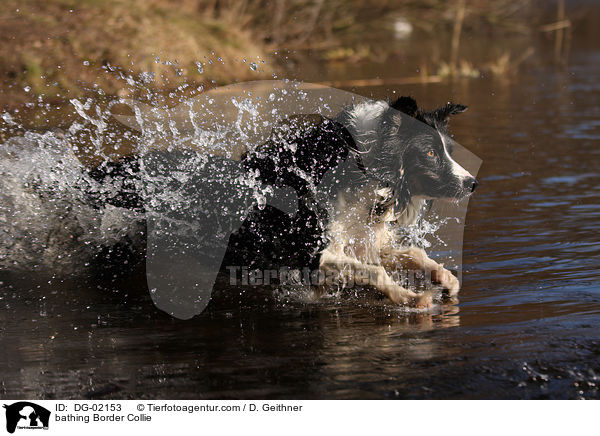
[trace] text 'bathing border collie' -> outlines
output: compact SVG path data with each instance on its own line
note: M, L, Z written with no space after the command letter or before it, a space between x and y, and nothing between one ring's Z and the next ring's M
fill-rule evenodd
M331 120L318 115L293 117L274 130L268 142L243 156L243 165L247 170L258 171L263 182L279 187L288 186L295 189L300 200L298 212L289 229L282 229L277 217L272 210L254 211L230 241L230 249L248 250L249 245L252 252L275 252L279 261L289 258L280 247L274 250L272 241L280 238L294 241L287 248L303 259L302 263L317 266L324 275L336 274L341 283L353 282L356 276L369 277L369 285L380 291L395 303L418 307L429 307L432 303L432 292L417 293L392 280L392 273L397 270L422 271L451 295L459 292L459 283L452 273L426 255L423 249L413 246L398 246L398 235L402 228L415 224L427 201L443 199L457 202L472 193L477 185L477 180L451 157L453 141L447 129L449 116L466 111L466 106L451 103L432 111L420 110L412 97L401 97L391 103L383 101L365 102L350 106Z

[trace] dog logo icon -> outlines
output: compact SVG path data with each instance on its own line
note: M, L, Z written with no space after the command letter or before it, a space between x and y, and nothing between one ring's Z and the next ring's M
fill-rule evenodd
M48 429L51 412L45 408L34 403L22 401L23 402L17 402L10 405L2 405L6 410L6 428L9 433L14 433L17 428L22 429Z

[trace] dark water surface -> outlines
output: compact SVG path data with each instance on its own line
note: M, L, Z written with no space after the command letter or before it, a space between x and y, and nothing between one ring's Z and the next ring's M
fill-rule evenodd
M218 306L189 321L174 320L153 307L141 273L118 282L109 290L93 279L64 280L2 276L0 299L0 398L535 398L599 398L600 377L600 67L600 50L573 49L566 71L546 62L535 63L510 82L492 78L398 88L401 94L411 93L426 108L451 100L469 105L471 110L451 121L456 140L481 158L480 186L470 202L465 231L463 285L457 304L448 304L435 314L407 314L392 308L355 299L326 298L315 303L284 299L278 302L247 301ZM384 96L387 89L356 89L366 95ZM376 74L393 75L390 65Z

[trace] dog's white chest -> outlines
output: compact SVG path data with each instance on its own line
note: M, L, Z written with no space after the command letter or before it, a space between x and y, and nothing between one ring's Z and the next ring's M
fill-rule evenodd
M393 209L382 215L376 215L374 211L377 201L381 199L381 193L376 190L375 186L369 185L362 190L349 192L343 192L339 194L328 228L329 243L328 250L339 255L349 256L366 263L378 263L380 250L383 246L390 243L391 235L386 226L386 220L390 220L393 216Z

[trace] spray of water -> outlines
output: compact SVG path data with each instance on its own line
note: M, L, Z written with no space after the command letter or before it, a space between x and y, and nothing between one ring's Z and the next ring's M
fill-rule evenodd
M240 170L239 160L243 153L254 149L268 138L275 126L291 115L299 113L319 113L330 118L347 104L366 99L347 92L286 81L264 81L223 88L182 99L171 109L123 98L107 99L101 90L95 89L98 98L71 99L70 103L77 117L67 128L42 131L29 130L18 124L10 113L1 113L3 137L11 137L0 145L0 269L50 270L58 274L84 270L94 262L104 262L102 256L116 246L126 246L135 251L145 247L146 227L155 238L147 247L157 249L162 244L171 244L179 253L194 252L194 245L221 247L231 231L239 227L253 203L260 208L271 202L291 215L296 212L297 195L291 190L283 192L261 183L256 172ZM444 221L427 219L405 231L404 237L412 243L425 247ZM148 86L152 75L143 75L136 79L122 73L123 81L139 95L153 96ZM189 218L199 216L215 221L210 234L206 234L206 225ZM129 114L118 113L115 108L129 107ZM310 177L298 170L298 175L312 184ZM129 128L115 129L116 120ZM296 143L290 141L283 145L292 149ZM198 185L207 192L198 193Z

